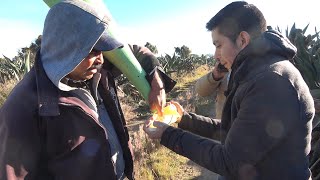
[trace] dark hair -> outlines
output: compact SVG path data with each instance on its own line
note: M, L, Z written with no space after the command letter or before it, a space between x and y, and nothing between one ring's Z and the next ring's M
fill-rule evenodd
M255 6L244 1L237 1L229 4L222 9L213 17L209 21L206 25L207 30L211 31L218 27L219 32L230 39L235 42L237 38L241 31L247 31L250 35L254 37L258 36L266 30L266 21L261 11Z

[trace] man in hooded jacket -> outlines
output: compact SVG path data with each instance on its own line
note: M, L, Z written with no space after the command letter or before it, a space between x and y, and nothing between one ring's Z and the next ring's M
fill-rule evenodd
M52 179L71 180L93 179L97 180L133 178L133 162L132 151L126 124L117 95L114 79L114 66L103 58L102 51L110 51L124 46L107 33L109 18L106 13L81 0L64 0L50 9L46 17L42 38L41 48L37 54L35 64L31 70L12 91L0 111L1 130L0 135L1 142L0 161L0 179L30 179L48 180ZM149 103L161 107L165 102L165 91L170 91L175 83L161 71L161 67L155 56L147 49L135 45L130 47L147 73L150 80L151 90L149 97Z
M231 3L219 11L207 24L207 29L211 32L213 44L216 48L214 57L231 72L228 88L226 92L226 100L221 119L213 119L186 112L177 102L173 102L182 116L177 128L156 121L152 122L155 127L151 132L149 127L152 121L146 123L144 129L151 138L161 139L161 144L175 152L188 158L202 166L221 175L220 179L234 180L238 179L245 180L257 179L262 180L306 180L311 179L311 173L308 167L308 156L310 149L312 122L315 110L313 100L308 87L299 72L289 60L293 58L296 53L296 48L284 37L279 33L271 29L266 29L266 21L258 8L243 1L239 1ZM218 142L208 138L212 137L212 133L216 134Z

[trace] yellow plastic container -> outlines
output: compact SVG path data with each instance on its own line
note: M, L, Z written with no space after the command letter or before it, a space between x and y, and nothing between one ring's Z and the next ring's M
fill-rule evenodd
M169 125L175 123L180 116L181 115L177 112L177 108L172 104L171 104L167 106L163 109L163 116L160 116L156 113L154 113L150 120L163 122ZM148 126L149 130L156 130L156 128L153 124L153 122Z

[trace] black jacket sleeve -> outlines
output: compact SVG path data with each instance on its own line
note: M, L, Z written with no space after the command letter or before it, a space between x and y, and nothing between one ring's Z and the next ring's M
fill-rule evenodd
M220 119L213 119L192 113L189 113L185 112L178 126L180 128L191 132L204 137L211 138L218 140L221 140L219 139L220 125Z

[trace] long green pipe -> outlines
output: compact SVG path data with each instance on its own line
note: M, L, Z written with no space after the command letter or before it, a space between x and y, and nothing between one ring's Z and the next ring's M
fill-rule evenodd
M110 51L105 51L104 50L103 55L122 72L137 89L142 95L147 102L148 100L148 96L150 92L151 89L149 84L145 77L146 75L145 71L143 69L138 61L133 54L127 43L124 43L124 47L119 49L117 49ZM83 0L93 5L97 5L97 3L101 3L98 5L104 5L106 12L110 14L107 8L102 1L98 0ZM108 28L107 30L109 35L116 39L118 39L115 35L116 30L115 32L114 28L115 24L111 24ZM61 1L62 0L43 0L50 8L54 5Z

